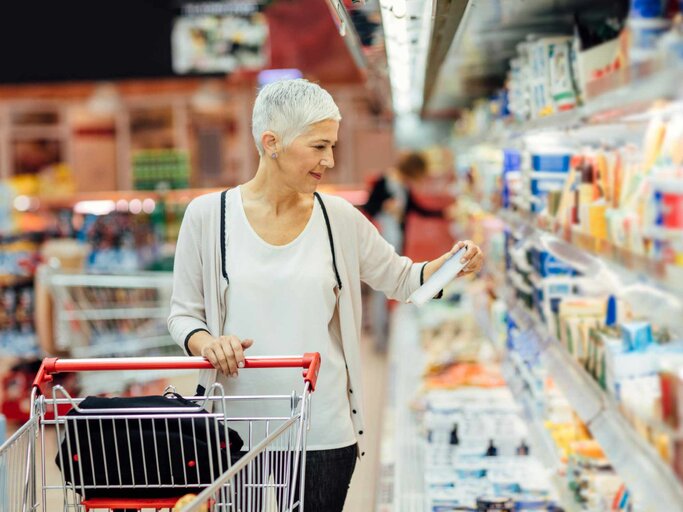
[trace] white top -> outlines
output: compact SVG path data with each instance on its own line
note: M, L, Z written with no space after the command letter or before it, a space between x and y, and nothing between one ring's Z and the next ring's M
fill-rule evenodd
M320 193L328 214L335 247L336 262L342 286L338 299L339 324L348 377L348 397L352 411L352 420L360 457L365 449L365 439L362 388L360 345L362 321L361 281L395 300L405 301L420 285L420 274L424 264L416 264L406 257L400 257L382 237L372 223L344 198ZM228 289L232 286L223 274L222 239L227 228L222 232L222 219L229 221L222 208L222 192L215 192L200 196L191 201L184 215L176 247L170 317L168 321L169 330L174 340L182 347L193 332L203 328L216 337L222 333L226 320L233 313L228 307ZM199 384L207 388L216 381L217 373L215 369L200 370ZM292 284L293 294L297 284ZM233 244L228 237L227 245ZM326 367L323 360L321 371Z
M248 356L298 355L308 352L320 352L322 361L321 370L311 401L311 427L308 433L307 448L312 450L341 448L356 443L347 393L348 385L338 320L334 317L337 306L336 282L326 226L318 201L314 201L313 212L306 226L296 239L286 245L276 246L267 243L254 231L245 214L240 189L236 188L227 193L228 238L226 263L230 284L228 291L228 308L232 313L226 317L223 334L254 340L254 344L244 352ZM300 369L242 369L237 378L218 376L228 395L263 395L300 393L303 387ZM288 410L289 403L258 403L253 400L231 405L230 416L280 416ZM239 432L246 441L246 432Z

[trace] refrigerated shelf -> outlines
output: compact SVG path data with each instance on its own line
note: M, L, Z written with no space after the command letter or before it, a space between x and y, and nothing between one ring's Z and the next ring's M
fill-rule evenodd
M657 100L671 100L680 98L683 92L679 85L683 82L683 64L668 64L664 62L653 60L629 67L589 83L586 92L588 98L585 104L574 109L522 122L506 120L483 133L460 137L456 136L456 144L462 147L514 138L536 132L571 130L587 126L613 123L624 120L633 114L647 111Z
M563 242L569 245L574 249L578 248L588 254L617 266L631 274L636 278L649 282L657 287L674 294L680 294L683 290L683 283L679 278L677 269L663 261L656 261L642 254L638 254L618 246L607 240L597 238L591 235L567 228L553 219L535 214L502 210L496 215L510 227L526 227L540 234L553 236L556 242Z
M683 511L683 486L671 469L644 438L638 434L619 409L616 403L603 391L592 377L547 330L545 326L512 299L509 303L510 314L517 325L531 333L527 341L533 345L532 350L540 355L541 361L575 411L601 446L614 468L629 488L644 502L656 510Z

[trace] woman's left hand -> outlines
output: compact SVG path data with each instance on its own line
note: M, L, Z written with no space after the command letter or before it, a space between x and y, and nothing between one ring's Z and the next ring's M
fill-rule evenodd
M464 268L460 272L457 277L459 277L473 273L479 272L483 266L484 260L483 253L479 247L470 240L466 240L457 242L450 251L438 258L429 262L425 268L424 273L424 279L425 281L451 257L464 246L467 246L467 252L461 257L461 261L466 264Z
M461 263L467 263L458 275L458 277L478 272L482 269L484 261L483 251L475 243L470 240L458 241L449 252L445 256L446 260L459 251L462 247L467 246L467 251L461 259Z

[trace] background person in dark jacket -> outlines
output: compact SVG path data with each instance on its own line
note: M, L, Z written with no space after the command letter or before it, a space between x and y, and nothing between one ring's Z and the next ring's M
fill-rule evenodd
M426 217L445 218L447 212L442 209L431 209L424 207L417 203L410 187L417 184L427 176L427 162L421 154L416 152L407 152L400 156L395 166L388 169L374 184L369 194L364 210L377 224L385 239L390 242L399 253L403 253L406 222L407 214L414 213Z
M374 182L366 203L363 208L367 215L371 217L378 227L382 235L395 249L397 253L403 254L405 246L406 220L409 214L413 213L424 217L439 218L451 218L450 209L432 209L424 207L417 202L411 188L416 185L426 177L428 168L426 159L418 152L408 152L401 154L395 166L390 168ZM376 351L385 351L387 346L388 332L388 314L386 298L383 294L375 292L372 303L373 331Z

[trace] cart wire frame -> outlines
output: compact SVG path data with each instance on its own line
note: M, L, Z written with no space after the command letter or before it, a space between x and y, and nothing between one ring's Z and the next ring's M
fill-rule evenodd
M39 426L39 417L34 416L17 430L0 448L0 511L27 512L35 510L37 506L35 479L35 449Z
M0 509L25 512L47 509L48 492L61 491L64 501L63 511L85 511L96 508L126 509L173 508L180 496L167 496L166 491L175 488L184 493L187 488L199 493L197 499L182 510L198 510L200 501L210 496L211 510L224 512L273 511L303 511L304 501L305 457L307 431L310 426L310 394L314 391L320 366L320 354L308 353L302 356L254 357L245 359L245 368L303 368L303 394L250 396L225 396L222 385L217 383L210 387L206 395L185 398L196 403L197 407L172 408L82 409L79 405L84 398L73 398L60 386L52 386L52 397L44 396L42 389L56 373L89 371L202 369L213 368L210 362L200 357L124 358L92 359L45 359L34 381L31 396L31 418L0 449ZM230 416L230 402L276 400L289 402L289 415L240 417ZM228 437L228 424L235 425L239 422L248 429L245 453L234 463L229 454L224 464L219 451L225 450ZM135 457L130 433L140 436L143 454L146 449L141 431L143 420L154 425L161 420L166 426L165 432L155 432L147 449L154 447L155 461L149 464L144 457ZM55 486L46 481L46 437L53 426L57 437L58 458L62 463L61 482ZM194 447L183 442L172 448L170 442L164 447L159 439L169 439L170 425L177 421L179 431L190 428ZM162 483L160 458L167 454L170 462L180 451L182 470L171 467L171 484ZM114 475L107 467L105 445L113 440L104 434L107 422L111 423L116 460ZM205 461L198 457L196 428L206 425L206 438L209 454ZM41 457L41 484L40 503L36 491L36 464L38 452ZM87 412L88 416L68 416L62 413L66 408ZM133 497L106 497L106 489L114 489ZM95 478L95 466L106 474L104 483ZM83 471L83 463L90 459L92 475ZM156 490L158 497L137 497L134 492L144 495ZM67 481L64 470L67 462L71 481ZM60 437L64 439L68 458L64 455ZM182 424L181 419L191 419L190 426ZM115 422L126 427L117 430ZM88 492L95 497L83 498ZM39 438L40 450L35 445Z

